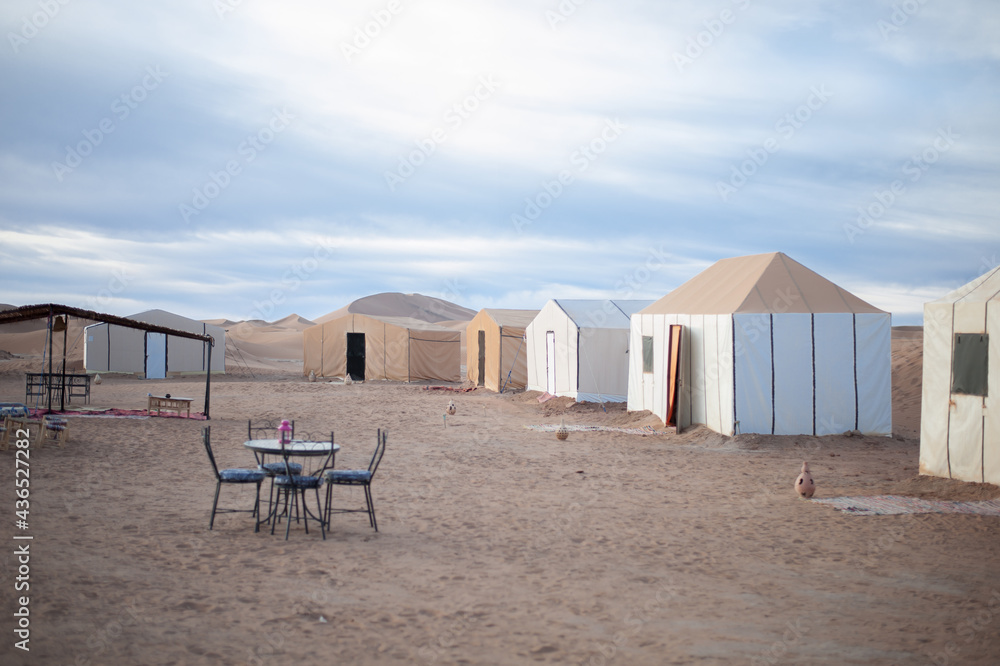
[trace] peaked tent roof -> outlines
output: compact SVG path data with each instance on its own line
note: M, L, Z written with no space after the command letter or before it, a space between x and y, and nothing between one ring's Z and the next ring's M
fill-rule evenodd
M630 329L630 315L650 305L652 301L646 300L576 299L554 299L557 306L564 311L579 328L609 328Z
M526 328L538 314L540 310L499 309L488 308L483 309L489 317L498 324L502 326L521 328Z
M934 301L936 303L963 302L967 303L996 301L1000 300L1000 265L980 277Z
M642 314L720 314L743 313L825 313L836 312L867 313L885 313L780 252L770 253L723 259L717 262L643 310Z

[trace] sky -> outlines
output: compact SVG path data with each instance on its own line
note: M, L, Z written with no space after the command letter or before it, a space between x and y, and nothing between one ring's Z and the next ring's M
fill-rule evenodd
M294 313L312 320L365 295L392 290L440 297L471 308L538 308L551 298L658 298L721 258L780 251L893 315L894 325L921 324L923 305L1000 264L1000 3L920 0L830 2L521 0L380 0L355 2L212 0L135 3L122 0L5 0L0 10L0 301L16 305L53 302L124 316L157 307L194 318L278 319Z

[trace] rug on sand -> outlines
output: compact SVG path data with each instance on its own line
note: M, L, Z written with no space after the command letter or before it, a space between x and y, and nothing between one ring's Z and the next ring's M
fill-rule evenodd
M637 428L583 425L564 425L566 430L572 432L617 432L630 434L647 435L662 435L669 433L658 431L650 426L644 426ZM556 432L561 426L554 424L547 424L545 425L525 425L527 429L545 432Z
M952 513L995 516L1000 516L1000 500L974 501L963 502L959 501L933 500L901 496L886 495L876 496L842 497L814 499L810 501L829 505L840 511L856 515L868 516L875 515L891 515L929 513Z

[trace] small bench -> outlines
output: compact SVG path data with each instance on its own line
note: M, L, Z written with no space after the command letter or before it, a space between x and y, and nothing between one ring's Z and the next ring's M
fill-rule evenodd
M186 417L190 419L190 407L193 399L178 397L155 396L151 395L148 398L147 414L151 415L152 411L155 409L159 417L161 411L176 412L179 417L182 411L186 412Z

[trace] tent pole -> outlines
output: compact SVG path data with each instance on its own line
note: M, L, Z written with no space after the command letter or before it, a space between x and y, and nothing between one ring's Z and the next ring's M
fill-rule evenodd
M208 345L207 350L207 361L208 359L206 374L206 381L205 398L204 411L206 420L210 420L210 389L211 367L211 356L213 343L209 342L205 342L204 344Z
M66 379L66 364L68 333L68 315L64 315L64 320L65 326L63 330L64 335L61 374L61 388L60 411L65 411Z
M48 321L49 351L49 360L48 377L43 379L47 394L47 411L52 412L52 393L51 386L53 370L52 358L53 350L53 312L50 305Z
M504 384L501 388L500 394L503 393L508 382L513 369L513 365L516 364L521 348L523 345L526 335L522 335L521 341L513 363L510 368L507 374ZM502 349L502 339L503 337L501 333L501 351Z

